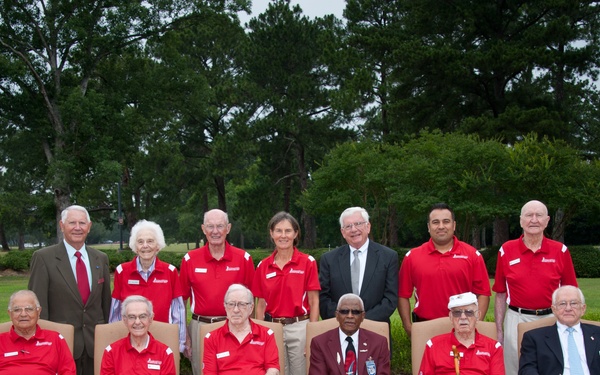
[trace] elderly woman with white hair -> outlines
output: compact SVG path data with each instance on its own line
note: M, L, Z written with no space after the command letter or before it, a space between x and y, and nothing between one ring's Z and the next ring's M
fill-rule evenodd
M182 298L182 294L177 268L158 259L157 255L160 250L166 246L163 231L157 223L151 221L141 220L135 224L131 231L129 246L137 255L132 261L120 264L116 269L114 275L114 288L112 294L112 301L109 322L121 321L121 304L129 295L140 295L149 299L154 305L154 318L158 321L179 325L180 352L185 352L186 344L186 325L185 306Z

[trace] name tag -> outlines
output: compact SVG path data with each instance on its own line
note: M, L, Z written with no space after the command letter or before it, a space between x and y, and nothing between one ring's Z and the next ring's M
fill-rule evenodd
M207 273L207 269L205 268L195 268L195 272L198 273Z
M509 262L509 264L510 266L520 263L520 258L517 258Z
M9 357L18 355L18 351L13 351L15 352L10 352L4 353L4 357Z
M148 369L151 370L160 370L160 365L156 364L148 364Z
M140 283L140 281L138 280L128 280L128 284L131 285L139 285Z
M276 276L276 272L271 272L273 273L266 274L266 278L268 279L272 278Z
M229 351L225 351L227 352L217 353L216 358L218 359L230 356L230 355Z

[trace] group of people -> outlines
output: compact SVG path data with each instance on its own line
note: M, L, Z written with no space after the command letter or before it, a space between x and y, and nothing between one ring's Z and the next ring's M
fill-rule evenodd
M562 244L543 236L550 219L546 206L538 201L529 201L522 207L520 218L522 236L503 245L499 252L494 285L491 289L483 258L478 251L455 236L456 220L453 210L446 204L435 204L426 217L430 240L407 253L399 270L397 252L369 239L371 226L367 211L359 207L347 208L339 217L341 234L347 243L322 255L319 266L313 257L297 250L301 227L293 216L285 212L276 213L267 225L276 250L255 268L250 254L226 241L231 225L225 212L216 209L205 212L202 230L206 237L205 246L188 252L182 260L180 270L158 259L157 254L166 244L159 224L142 220L131 229L130 247L137 255L132 261L119 265L114 274L114 287L111 293L107 255L84 245L92 224L86 209L80 206L70 206L62 212L60 224L64 239L61 243L36 251L32 258L29 286L36 303L28 303L40 318L72 324L75 328L74 362L78 374L93 374L94 328L96 324L123 320L130 332L129 337L106 348L102 363L102 373L127 372L120 361L144 360L160 368L148 368L148 373L170 373L172 358L147 331L152 319L179 325L179 350L191 360L194 375L204 374L279 374L279 362L272 332L252 320L264 320L282 324L284 333L285 374L306 375L307 367L304 351L306 343L306 323L336 317L340 327L311 341L310 374L389 374L389 353L386 338L360 328L363 319L388 322L397 307L405 330L410 338L412 323L448 316L454 325L453 333L429 340L420 370L422 374L452 373L457 359L462 373L529 373L535 367L525 359L537 358L534 366L544 373L535 351L536 339L527 344L528 355L517 356L517 323L555 315L561 325L576 326L585 309L568 249ZM496 292L494 313L497 327L497 342L476 332L475 321L485 318L492 290ZM578 326L581 363L586 375L597 373L599 350L585 356L582 346L590 328L583 326L584 336ZM203 338L199 337L199 325L225 321L222 327ZM26 315L24 306L15 306L11 298L9 314L19 311ZM561 312L570 318L577 316L576 324L561 323ZM578 295L557 288L572 284ZM188 299L192 320L186 325L186 307ZM561 368L570 371L569 362L560 357ZM204 340L204 352L200 353L200 340ZM410 299L415 298L413 310Z

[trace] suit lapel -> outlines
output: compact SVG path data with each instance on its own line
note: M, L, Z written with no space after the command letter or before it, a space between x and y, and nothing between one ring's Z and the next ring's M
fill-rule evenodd
M338 261L339 273L341 275L344 285L344 289L352 293L351 273L350 266L350 249L349 245L344 245L344 246L339 253Z
M600 354L599 348L600 344L600 336L592 334L587 334L590 330L587 324L581 323L582 332L584 339L584 343L587 363L590 370L590 374L594 374L598 372L593 370L593 366L594 358L597 358Z
M339 339L339 334L337 329L331 331L331 333L328 338L328 344L327 346L329 351L329 355L332 360L337 364L337 368L340 375L345 375L344 366L344 358L342 352L341 345Z
M560 337L559 339L557 326L556 324L548 328L550 329L546 333L546 344L558 360L561 366L559 367L564 368L564 359L560 342Z
M358 375L366 374L366 367L365 363L369 356L369 352L368 339L364 333L364 329L359 329L359 342L357 346L358 356L357 362L358 370Z
M81 297L78 289L76 280L71 265L65 245L61 242L57 248L55 255L57 269L69 287L69 289L75 300L77 300L82 303Z
M361 298L365 299L363 291L365 292L369 290L369 284L373 276L374 276L377 265L379 258L379 253L378 249L372 246L372 242L370 240L367 254L367 258L364 275L363 276L363 281L361 287Z

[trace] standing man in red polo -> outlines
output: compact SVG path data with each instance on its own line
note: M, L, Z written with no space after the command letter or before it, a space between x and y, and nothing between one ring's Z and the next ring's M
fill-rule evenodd
M524 231L519 239L505 242L499 251L493 291L495 291L495 318L498 340L504 347L505 369L507 374L517 374L518 369L517 332L518 323L537 320L552 314L552 292L561 286L568 285L578 286L571 257L567 248L564 244L544 237L544 231L550 219L546 205L539 201L533 200L526 203L521 209L520 224Z
M226 320L226 312L223 303L225 294L230 285L236 283L251 287L254 274L254 266L252 258L248 252L230 245L225 238L231 229L227 214L218 208L205 212L202 229L207 239L207 244L200 248L192 250L185 255L182 261L180 269L180 278L184 301L190 298L190 307L192 311L192 320L188 328L188 333L191 339L191 350L184 354L191 359L193 374L199 375L202 359L199 352L199 325Z
M409 251L405 256L399 272L399 293L398 308L404 329L410 337L411 333L412 322L429 320L448 316L447 304L450 296L471 292L476 295L480 313L483 320L487 311L491 294L488 275L483 258L477 250L464 242L458 240L454 234L456 227L455 213L446 203L439 203L432 206L429 213L427 226L431 237L429 241ZM411 321L410 300L414 290L415 305Z

